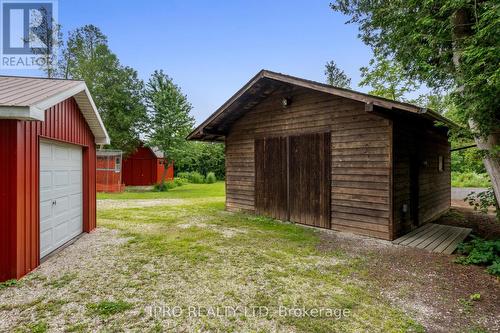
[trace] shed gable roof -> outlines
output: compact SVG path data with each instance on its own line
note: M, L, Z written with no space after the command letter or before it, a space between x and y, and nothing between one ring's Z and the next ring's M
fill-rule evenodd
M453 122L439 114L431 110L407 103L395 101L375 96L296 77L266 70L262 70L256 75L208 118L193 131L188 135L187 139L192 140L218 141L224 138L232 124L248 111L263 100L281 87L288 85L309 89L345 98L362 102L367 105L367 109L375 107L390 110L397 110L405 112L409 112L431 120L443 122L449 126L456 126Z
M0 119L38 120L44 122L45 114L45 110L71 97L74 97L90 129L94 135L96 144L109 144L110 140L94 102L84 81L38 78L0 76Z

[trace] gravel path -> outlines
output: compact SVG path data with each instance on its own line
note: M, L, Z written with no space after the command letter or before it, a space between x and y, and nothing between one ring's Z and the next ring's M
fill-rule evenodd
M140 200L130 199L124 200L106 199L101 200L97 200L97 209L100 210L110 209L131 208L141 208L159 206L177 206L193 204L191 199L146 199ZM199 203L216 202L222 200L218 197L214 197L212 198L205 198L195 200Z
M451 192L451 199L454 200L463 200L469 193L474 192L478 193L483 192L487 190L486 188L470 188L464 187L460 188L456 187L452 187Z
M130 239L118 236L119 231L99 228L89 234L83 234L77 241L51 256L34 271L22 279L16 287L7 288L0 291L0 332L11 332L15 329L26 328L26 331L36 331L33 319L37 316L46 316L50 321L51 332L61 332L84 321L96 322L99 318L87 318L84 303L93 301L101 294L110 292L107 287L114 277L114 270L121 268L121 261L119 257L121 246ZM43 320L37 324L43 324Z

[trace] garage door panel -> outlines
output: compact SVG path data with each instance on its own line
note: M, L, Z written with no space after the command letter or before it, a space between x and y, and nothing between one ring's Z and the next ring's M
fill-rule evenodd
M40 245L41 243L40 250L40 256L43 257L49 253L51 252L53 242L52 239L52 229L48 229L41 232L40 237Z
M42 258L79 234L83 232L82 173L82 149L78 146L42 141L40 145L40 239L40 254Z
M70 156L72 161L77 164L81 163L82 159L82 156L81 151L71 150L71 154Z
M55 171L53 177L54 175L54 186L61 186L66 187L68 184L69 186L69 172L67 171Z
M75 216L70 222L69 226L69 230L70 230L72 235L75 236L76 236L83 232L83 228L81 223L80 216Z
M75 195L71 195L70 198L69 208L73 210L74 209L78 209L82 207L82 195L80 194L73 194Z
M50 231L53 227L53 224L54 220L49 218L50 219L48 219L44 221L40 224L40 232L42 233L46 231Z
M48 171L43 171L41 172L40 173L40 189L41 191L46 190L50 190L52 187L52 172Z
M54 160L57 160L61 162L64 161L69 160L70 154L70 150L66 147L59 146L55 146L54 149Z
M54 206L53 215L56 216L67 214L70 206L69 203L69 198L66 196L64 196L56 199L56 203Z
M50 145L48 145L41 143L40 146L40 159L43 160L41 159L45 160L51 158L52 150Z
M72 170L70 174L70 183L76 185L82 184L81 183L82 180L81 175L81 170Z
M40 219L43 220L50 217L52 214L52 202L51 200L47 200L40 203Z

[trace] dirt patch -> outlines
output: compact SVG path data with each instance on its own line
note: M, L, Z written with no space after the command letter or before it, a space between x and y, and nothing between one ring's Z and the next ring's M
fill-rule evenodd
M233 228L223 227L223 226L204 223L203 221L207 221L208 219L198 218L195 220L187 223L179 224L178 227L182 229L187 229L193 227L206 228L219 233L226 238L230 238L234 237L238 235L247 233L247 231L243 229L239 228Z
M172 205L172 206L186 204L189 202L187 200L179 199L159 199L137 200L115 200L111 199L109 200L97 200L97 209L103 210L106 209L134 208L140 208L158 206L165 206Z
M471 266L464 266L453 263L454 255L435 254L422 250L393 245L375 247L367 244L356 236L340 233L322 232L319 248L324 251L329 250L341 251L349 255L364 258L364 264L368 266L370 274L366 278L380 287L382 293L393 305L401 308L409 315L415 318L430 332L461 332L479 328L494 332L500 332L500 284L498 279L486 273L483 267ZM480 294L480 299L472 302L469 297L474 294Z
M500 239L500 222L496 221L494 215L488 214L488 215L477 212L469 208L453 207L449 212L437 220L436 223L455 226L472 228L472 233L486 239Z

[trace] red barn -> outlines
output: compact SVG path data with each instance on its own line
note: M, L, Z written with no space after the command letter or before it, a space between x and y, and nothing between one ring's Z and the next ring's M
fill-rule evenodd
M165 167L165 160L162 152L155 148L154 149L146 146L140 146L135 152L124 159L122 172L123 178L123 183L127 186L148 186L158 184L161 182ZM168 166L166 177L166 180L173 180L174 176L174 171L173 164Z
M21 277L37 267L41 259L82 233L92 231L96 226L96 187L95 182L96 160L96 144L109 144L109 138L85 83L81 81L0 76L0 189L0 281Z

